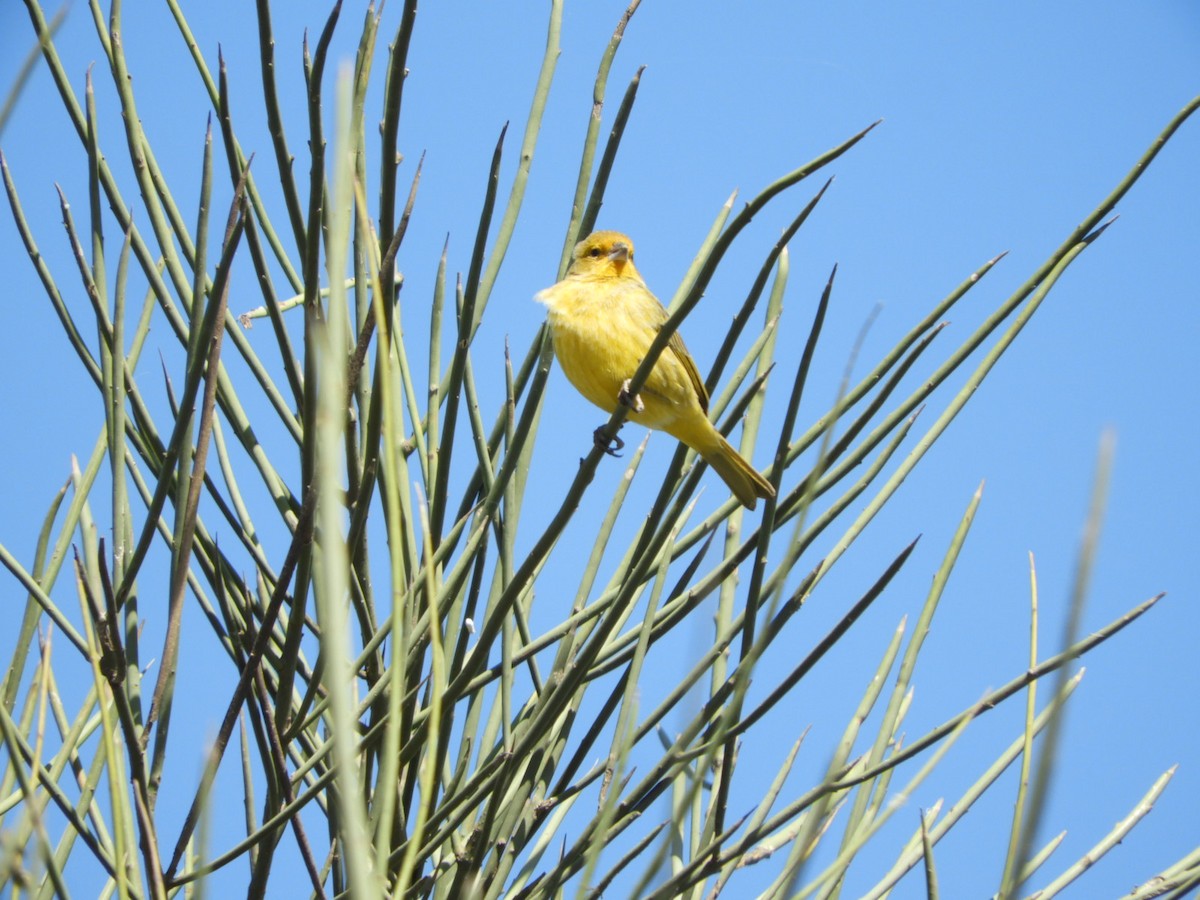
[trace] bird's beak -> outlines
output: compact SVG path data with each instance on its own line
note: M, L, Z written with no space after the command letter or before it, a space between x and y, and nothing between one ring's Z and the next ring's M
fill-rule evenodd
M630 248L625 242L619 241L614 244L612 249L608 255L609 259L614 261L627 262L630 257Z

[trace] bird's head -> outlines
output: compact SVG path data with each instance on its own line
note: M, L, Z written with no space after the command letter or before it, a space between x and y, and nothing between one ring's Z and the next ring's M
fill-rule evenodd
M574 249L572 262L568 274L589 277L633 277L641 280L633 263L634 247L630 238L623 234L613 231L596 231L578 243Z

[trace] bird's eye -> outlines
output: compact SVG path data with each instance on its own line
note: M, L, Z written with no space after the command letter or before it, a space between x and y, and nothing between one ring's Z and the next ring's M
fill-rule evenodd
M593 258L599 258L602 254L601 250L597 247L593 247L589 252L589 256Z

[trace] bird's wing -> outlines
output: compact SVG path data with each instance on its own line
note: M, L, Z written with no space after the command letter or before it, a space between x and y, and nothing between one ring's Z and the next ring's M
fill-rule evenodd
M672 352L683 366L695 391L702 410L707 414L708 410L708 395L702 379L694 361L677 331L670 336L666 352Z
M671 336L664 354L672 353L682 366L695 393L701 409L707 414L709 398L702 378L691 355L687 349L680 334L676 331ZM656 331L661 329L668 319L669 313L642 283L638 298L646 302L640 304L643 311L649 315Z

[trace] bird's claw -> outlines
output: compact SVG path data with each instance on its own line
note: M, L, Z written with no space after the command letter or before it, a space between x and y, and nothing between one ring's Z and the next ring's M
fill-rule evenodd
M595 445L602 448L606 454L617 458L621 455L618 451L622 450L626 444L619 436L615 435L610 439L606 436L605 431L606 426L603 425L598 427L594 430L593 435Z
M632 409L636 413L640 413L644 411L644 404L639 395L636 394L630 395L629 388L632 379L625 379L618 394L618 399L621 404Z

